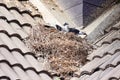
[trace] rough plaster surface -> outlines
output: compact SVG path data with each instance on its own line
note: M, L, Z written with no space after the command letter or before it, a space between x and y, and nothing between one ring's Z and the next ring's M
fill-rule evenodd
M112 8L105 13L104 13L92 23L85 28L84 30L88 35L87 39L92 42L95 40L97 39L95 38L97 38L103 34L104 34L104 29L106 28L111 24L118 18L120 17L118 17L120 13L120 4L118 5L112 7L114 8Z

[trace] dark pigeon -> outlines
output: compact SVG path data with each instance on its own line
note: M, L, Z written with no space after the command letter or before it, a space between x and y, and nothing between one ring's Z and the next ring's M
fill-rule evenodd
M68 23L64 23L63 26L70 25Z
M75 34L76 35L88 35L85 33L80 31L80 30L73 28L69 28L69 24L68 23L64 23L63 26L68 26L68 32L71 32Z
M57 30L62 31L62 27L56 24L57 25L55 25Z
M74 28L68 28L69 30L69 32L71 32L75 34L75 35L79 34L80 31Z

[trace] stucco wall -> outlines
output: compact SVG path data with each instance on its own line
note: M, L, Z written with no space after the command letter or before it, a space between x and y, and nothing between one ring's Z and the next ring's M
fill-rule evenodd
M61 7L61 9L69 15L70 15L71 19L73 19L71 20L79 26L77 27L86 26L95 19L109 6L110 6L110 4L115 0L53 0L59 5L57 6Z
M84 7L83 5L83 22L84 26L86 26L100 15L101 15L101 13L108 9L108 6L109 8L112 4L114 0L84 0L83 3Z
M53 0L57 2L56 3L60 6L58 7L62 7L60 8L70 16L72 21L80 27L83 25L83 0L55 0Z

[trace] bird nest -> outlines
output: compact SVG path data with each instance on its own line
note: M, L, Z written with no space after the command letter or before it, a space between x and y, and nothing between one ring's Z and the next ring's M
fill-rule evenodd
M79 66L84 65L86 62L87 61L86 58L88 54L88 51L90 48L89 44L87 44L86 40L83 39L71 33L65 33L55 30L57 29L51 28L47 28L43 26L45 25L38 25L40 26L36 26L32 28L30 38L25 41L29 48L36 54L40 54L44 55L44 58L47 58L49 61L51 69L54 70L63 76L67 76L71 73L73 73L79 70Z

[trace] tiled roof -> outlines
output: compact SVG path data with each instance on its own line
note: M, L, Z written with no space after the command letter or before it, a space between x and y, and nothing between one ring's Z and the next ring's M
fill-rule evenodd
M29 4L22 3L16 0L0 0L0 80L53 80L53 75L48 72L49 71L44 70L44 68L42 64L38 61L36 57L26 46L23 41L23 39L27 38L29 35L31 27L41 24L45 23L44 22L42 19L42 17L39 12L37 12L35 8L31 7L31 5ZM84 66L80 69L80 76L78 80L120 80L120 34L120 21L113 25L115 26L110 27L105 30L105 34L95 42L95 46L96 45L99 47L93 51L88 57L88 59L91 61ZM77 78L75 77L70 80L77 80Z
M42 17L38 12L29 5L25 5L25 4L20 2L16 0L0 0L0 80L36 80L52 80L52 77L50 73L44 70L44 69L40 63L37 59L35 55L31 52L30 51L26 46L23 41L23 39L27 38L29 34L31 27L36 26L34 25L40 24L43 22Z
M79 80L120 80L120 21L117 22L117 23L110 27L104 30L105 34L95 41L95 43L94 43L97 47L92 53L88 55L88 60L90 60L90 62L89 62L80 69L81 73Z

